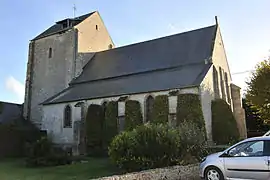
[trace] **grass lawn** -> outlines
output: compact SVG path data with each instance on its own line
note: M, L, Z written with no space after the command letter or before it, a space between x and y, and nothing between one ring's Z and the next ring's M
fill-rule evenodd
M23 160L16 160L12 159L6 160L0 160L0 180L63 180L87 180L98 177L107 176L120 173L120 171L116 168L106 159L99 159L89 158L87 163L78 163L70 165L60 166L55 167L37 168L31 168L25 167Z

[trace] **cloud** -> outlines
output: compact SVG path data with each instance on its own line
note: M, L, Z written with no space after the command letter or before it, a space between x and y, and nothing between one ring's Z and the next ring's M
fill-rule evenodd
M16 95L17 97L18 102L24 102L24 97L25 89L24 84L19 81L12 76L9 76L6 80L5 84L6 88L7 89Z

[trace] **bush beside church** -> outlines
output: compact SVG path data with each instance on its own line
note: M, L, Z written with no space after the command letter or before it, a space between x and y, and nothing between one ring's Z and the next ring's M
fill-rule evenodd
M199 96L194 94L183 94L178 96L177 105L177 117L175 126L169 126L168 119L169 115L168 98L166 95L158 96L154 99L153 109L149 123L145 124L143 122L142 110L138 101L130 100L126 100L125 123L123 131L119 131L120 125L118 119L118 103L113 101L107 103L103 106L97 105L89 105L85 126L86 130L87 155L96 157L99 156L109 156L112 161L119 167L129 171L141 170L176 165L182 165L199 162L202 157L209 153L206 142L206 131ZM70 153L60 148L54 147L54 145L49 139L45 137L29 144L27 151L27 164L31 166L47 166L68 164L71 163ZM222 100L217 100L212 102L213 120L213 138L215 142L227 144L238 139L236 123L227 103ZM220 128L220 123L224 129L231 128L228 134L222 132L218 133ZM220 119L220 114L225 114L227 115Z

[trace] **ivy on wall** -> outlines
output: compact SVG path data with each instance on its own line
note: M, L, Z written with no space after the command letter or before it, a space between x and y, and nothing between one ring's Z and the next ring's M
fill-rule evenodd
M138 101L132 100L127 100L125 104L125 120L124 129L128 131L131 130L139 125L143 124L143 118L140 103Z
M218 144L222 144L222 145L231 143L239 140L239 132L238 130L236 121L234 116L229 105L225 101L221 99L217 99L217 100L212 101L211 105L212 113L212 129L213 141Z
M86 136L87 154L91 156L95 156L100 155L103 153L102 142L102 128L104 117L103 110L102 106L93 104L88 107L88 109L86 119Z
M152 114L153 119L152 122L155 124L163 124L168 123L169 107L168 96L166 95L160 95L155 97L153 107L153 116Z
M108 147L112 140L118 133L117 118L118 120L118 103L114 101L110 101L112 102L107 103L105 110L105 115L103 127L103 147L107 150Z
M186 121L190 121L197 125L197 126L205 132L205 121L204 121L202 109L201 104L199 97L199 95L193 94L180 94L178 95L177 104L177 123L178 127L182 123Z

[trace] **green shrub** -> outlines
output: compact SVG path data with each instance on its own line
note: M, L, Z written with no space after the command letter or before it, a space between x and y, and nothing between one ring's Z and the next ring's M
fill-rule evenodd
M182 160L184 164L199 162L207 153L207 148L206 150L207 145L205 139L206 139L205 134L198 126L198 125L191 121L186 121L182 122L178 129L179 131L180 139L182 146L183 149Z
M93 104L88 107L88 109L86 119L86 144L87 154L90 156L99 156L104 154L103 148L102 145L102 126L104 118L103 110L102 106Z
M106 105L106 106L104 122L103 127L103 146L106 150L107 152L107 149L112 140L118 133L117 118L118 120L118 103L114 101L110 102Z
M28 126L30 125L17 124L11 123L13 124L0 124L0 157L22 157L26 154L25 147L25 143L27 142L29 143L34 142L42 136L47 134L46 133L34 127ZM23 121L25 120L20 120Z
M174 165L178 163L178 158L181 151L181 147L179 142L179 135L177 131L166 126L159 124L160 125L146 124L148 125L143 125L136 128L131 131L123 132L115 137L112 142L109 148L109 155L112 161L119 167L128 171L135 171L147 169L154 168L164 167Z
M53 147L53 143L46 137L42 137L42 138L33 143L27 145L27 149L26 160L26 165L31 167L48 166L53 166L69 164L71 163L71 159L66 151L59 147Z
M153 107L153 116L152 114L153 119L152 122L156 124L167 124L168 122L169 109L168 100L168 96L166 95L160 95L155 97Z
M239 134L236 121L229 105L224 100L220 99L212 101L212 108L211 106L212 112L212 127L213 141L218 144L223 144L223 145L231 143L239 140Z
M190 121L198 125L198 126L201 130L205 132L205 124L202 111L201 103L198 95L194 94L180 94L179 96L178 94L177 107L177 124L178 126L185 121Z
M127 100L125 106L125 122L124 129L127 130L131 130L139 125L143 124L143 120L141 108L140 103L137 101L131 100Z

